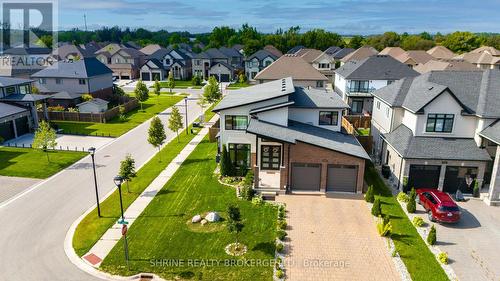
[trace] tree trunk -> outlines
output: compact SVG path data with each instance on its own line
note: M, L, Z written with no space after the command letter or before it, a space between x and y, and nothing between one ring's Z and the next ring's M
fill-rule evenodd
M180 142L178 130L175 132L177 133L177 137L178 143Z
M158 146L159 154L159 162L161 162L161 146Z
M46 149L45 152L46 152L47 160L50 164L49 154L48 149Z
M127 192L130 193L129 186L129 180L127 180L126 183L127 188Z
M143 111L143 105L142 100L140 103L141 111Z

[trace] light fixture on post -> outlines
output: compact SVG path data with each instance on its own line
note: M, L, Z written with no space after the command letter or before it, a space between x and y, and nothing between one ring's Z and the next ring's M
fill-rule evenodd
M95 190L96 198L97 203L98 217L101 217L100 206L99 202L99 198L97 182L96 174L95 161L95 153L96 149L94 147L90 147L88 150L92 160L93 171L94 179Z

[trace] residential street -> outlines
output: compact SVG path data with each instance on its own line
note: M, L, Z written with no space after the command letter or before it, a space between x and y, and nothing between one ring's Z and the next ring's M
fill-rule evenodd
M63 246L66 234L72 223L83 213L95 203L95 198L90 157L86 157L71 167L15 200L10 202L6 205L0 205L0 224L3 228L0 232L0 280L48 281L97 280L73 265L66 256ZM147 142L147 131L150 123L147 121L109 144L97 150L96 155L97 174L101 198L114 188L113 177L117 174L119 163L124 157L126 153L131 153L136 161L136 167L143 164L158 151ZM189 102L189 123L201 114L201 109L194 100ZM168 117L169 109L159 116L165 122ZM176 134L168 131L167 136L170 141ZM180 101L180 112L184 113L184 101Z

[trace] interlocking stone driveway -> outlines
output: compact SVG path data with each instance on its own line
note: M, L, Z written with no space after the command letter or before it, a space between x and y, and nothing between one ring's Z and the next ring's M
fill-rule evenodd
M286 195L277 197L277 201L286 203L287 209L289 248L285 259L287 280L298 280L302 281L311 280L401 280L388 252L386 243L377 233L375 224L367 207L360 196L352 195L356 197L336 195L331 197L308 195Z

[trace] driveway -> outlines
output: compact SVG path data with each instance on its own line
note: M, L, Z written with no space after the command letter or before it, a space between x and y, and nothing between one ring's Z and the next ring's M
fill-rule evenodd
M70 150L87 151L89 147L94 147L98 149L113 141L113 138L105 137L88 136L70 135L58 134L56 139L57 145L55 149L62 150ZM26 134L15 139L10 140L5 143L4 146L13 146L22 147L24 144L24 147L29 147L33 142L34 134Z
M440 224L435 224L437 232L437 245L443 251L448 252L452 267L460 280L500 280L500 268L498 264L500 260L500 207L487 206L484 202L478 199L470 199L469 201L458 203L462 210L462 218L460 222L454 225ZM419 205L417 209L423 211L423 208ZM426 214L423 218L428 222Z
M287 206L288 231L289 246L285 260L287 280L401 280L388 251L386 241L379 236L368 208L360 196L352 195L329 197L310 195L286 195L277 197L277 201L284 202Z
M38 179L28 178L14 177L0 176L0 203L1 203L26 190L30 187L38 183L43 180Z

